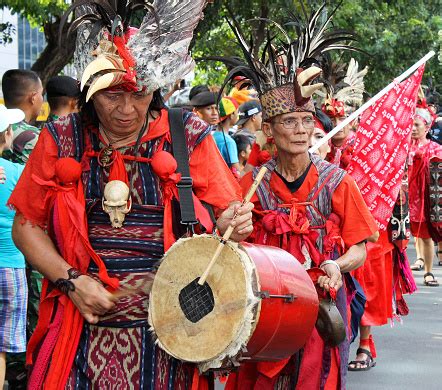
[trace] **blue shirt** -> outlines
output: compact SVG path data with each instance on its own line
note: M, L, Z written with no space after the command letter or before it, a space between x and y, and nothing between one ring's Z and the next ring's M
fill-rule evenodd
M12 238L12 227L15 214L15 211L11 210L6 204L11 194L14 189L21 174L24 168L24 166L20 164L11 162L0 157L0 166L4 168L6 179L5 183L0 185L0 268L25 268L25 262L23 254L20 252L14 244Z
M225 161L230 167L232 164L239 163L237 148L236 143L230 135L226 134L221 131L216 131L212 134L222 156Z

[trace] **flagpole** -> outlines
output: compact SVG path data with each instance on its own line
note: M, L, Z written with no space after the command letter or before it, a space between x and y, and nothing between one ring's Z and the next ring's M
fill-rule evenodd
M323 138L308 150L311 153L315 152L320 147L327 142L338 132L343 128L350 123L355 119L363 112L394 87L413 73L423 64L435 55L435 51L430 51L423 57L417 62L392 82L379 92L367 102L341 122L334 128Z

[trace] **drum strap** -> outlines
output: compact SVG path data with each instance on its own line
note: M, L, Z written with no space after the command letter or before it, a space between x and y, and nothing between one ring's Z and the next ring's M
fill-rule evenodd
M181 174L181 180L177 185L180 201L180 205L181 223L187 225L193 225L198 223L195 215L195 211L193 202L192 191L193 181L190 175L189 160L188 150L185 137L185 130L182 109L176 108L172 108L168 110L170 131L172 143L173 154L177 162L177 172Z

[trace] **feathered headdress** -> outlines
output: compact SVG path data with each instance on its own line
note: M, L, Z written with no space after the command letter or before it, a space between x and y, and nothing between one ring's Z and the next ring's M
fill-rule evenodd
M328 116L333 118L338 117L343 117L349 114L363 103L363 96L365 89L363 78L367 74L368 68L366 67L359 71L359 63L352 58L349 63L345 77L340 76L339 74L342 69L339 65L332 64L328 73L327 91L327 95L323 105L322 104L322 109Z
M318 66L318 59L324 52L342 49L359 51L345 42L355 40L354 35L346 30L330 28L330 22L338 7L337 7L328 15L324 4L309 16L304 8L301 18L289 12L290 20L287 26L292 27L297 35L295 40L290 39L288 32L280 25L270 20L264 20L269 25L275 26L282 36L283 43L277 43L276 36L267 31L267 38L263 47L256 51L252 40L249 45L242 33L239 24L234 20L229 23L238 41L246 62L230 59L228 65L233 67L227 75L225 85L236 75L241 74L252 81L259 94L263 108L263 119L266 120L277 115L297 111L309 111L314 113L315 109L311 97L315 91L322 87L321 83L312 84L313 80L320 75L321 70ZM260 58L255 57L254 52L260 52Z
M194 68L194 63L187 51L195 29L199 21L203 16L203 11L207 0L77 0L70 7L61 20L61 30L65 25L70 15L76 10L76 18L71 22L68 33L77 31L77 42L74 61L81 83L81 89L89 85L86 101L97 91L119 85L130 90L146 90L148 94L183 77ZM138 30L128 26L134 12L144 9L148 11Z

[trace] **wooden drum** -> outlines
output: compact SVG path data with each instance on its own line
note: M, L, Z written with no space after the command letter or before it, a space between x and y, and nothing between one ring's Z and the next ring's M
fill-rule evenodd
M256 361L277 361L288 357L300 349L312 332L318 313L318 297L313 283L301 264L290 254L278 248L258 245L227 243L206 281L213 296L213 307L209 313L196 322L190 321L184 313L179 300L180 292L204 272L220 240L208 234L180 240L173 245L165 255L155 277L150 295L149 321L160 346L168 353L176 358L184 361L198 363L201 371L220 368L224 369L237 365L241 360Z

